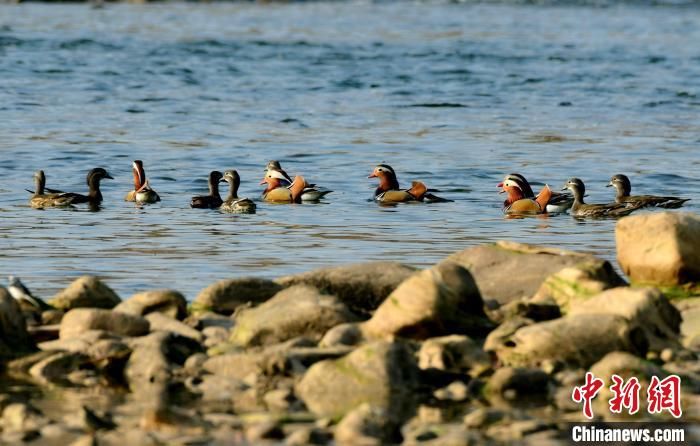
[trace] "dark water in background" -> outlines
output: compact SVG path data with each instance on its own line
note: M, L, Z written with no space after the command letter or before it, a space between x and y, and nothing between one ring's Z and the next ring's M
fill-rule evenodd
M614 221L577 221L569 216L504 220L496 185L505 173L519 170L535 183L559 186L573 174L587 182L590 202L609 201L611 190L603 187L613 173L629 173L636 191L683 195L696 198L687 209L697 211L700 200L700 8L617 6L608 8L499 5L352 2L279 5L233 4L110 5L100 10L84 5L0 5L0 274L16 274L41 295L49 296L83 273L100 274L123 298L144 288L173 287L193 298L198 290L216 280L240 275L277 276L332 264L379 259L398 260L420 266L428 265L457 250L493 240L506 239L590 251L614 260ZM237 168L243 179L242 196L258 197L265 162L276 157L288 171L335 190L324 205L260 205L257 216L236 216L188 208L190 196L204 191L209 170ZM101 212L29 209L24 188L32 186L32 172L40 167L47 172L49 186L82 192L87 169L106 166L117 179L104 184L105 203ZM420 178L455 203L384 208L367 201L376 183L365 177L379 161L393 165L404 185ZM141 209L121 201L131 185L130 160L143 159L152 184L164 201Z

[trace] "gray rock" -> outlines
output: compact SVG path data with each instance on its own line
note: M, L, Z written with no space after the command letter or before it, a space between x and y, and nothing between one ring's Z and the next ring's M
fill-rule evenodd
M359 314L367 314L375 310L397 286L415 272L414 268L394 262L370 262L366 263L323 268L300 274L280 278L275 281L286 287L300 284L313 286L323 293L335 295L351 310Z
M175 319L184 319L187 315L187 302L184 296L180 292L173 290L163 289L165 290L154 290L135 294L128 299L118 304L114 309L121 312L142 316L155 312L162 313Z
M77 279L73 282L65 289L57 294L49 303L56 308L62 310L67 311L72 309L84 307L91 308L100 308L109 309L113 308L121 302L119 296L110 288L94 276L84 276Z
M618 262L623 270L633 281L648 284L675 285L700 281L700 216L692 213L670 212L648 213L623 218L618 221L615 230Z
M527 397L546 397L548 393L549 376L543 371L539 369L533 369L504 367L496 370L494 374L489 379L486 386L486 393L500 397L506 396L507 400L514 397L519 399Z
M475 283L468 271L455 263L444 262L438 266L416 273L400 285L378 308L371 319L362 324L362 331L367 338L375 337L396 336L424 339L429 337L450 334L484 334L492 328L492 324L485 315L481 298Z
M572 305L597 295L605 290L626 285L625 281L617 274L609 262L596 259L582 262L574 266L567 267L547 277L540 287L531 301L533 303L541 303L552 301L558 305L562 313L566 314Z
M29 374L42 384L70 385L69 374L74 371L78 370L91 365L89 357L80 353L62 352L58 352L38 362L29 369Z
M37 350L27 330L26 322L21 309L17 302L4 287L0 287L0 358L11 358Z
M343 346L354 346L364 342L364 336L361 327L359 323L346 323L337 325L326 332L326 333L320 341L318 345L322 347Z
M38 431L49 422L38 409L30 405L22 403L12 403L5 407L2 413L2 424L4 432L15 432Z
M356 316L352 313L334 296L320 294L315 288L300 285L291 287L281 291L272 298L259 306L241 311L235 316L235 324L230 338L233 343L243 346L260 345L281 342L301 335L319 338L330 328L336 325L357 320Z
M574 315L583 314L610 314L622 316L634 327L638 327L643 330L653 350L660 351L667 345L677 345L680 331L681 316L679 312L657 288L629 288L625 287L608 290L594 297L576 304L571 309L570 314Z
M315 415L335 418L341 417L353 409L364 403L386 410L394 419L401 420L410 414L414 403L414 392L418 383L417 368L411 353L403 343L379 341L361 346L346 356L335 360L327 360L316 363L308 370L296 388L296 394Z
M198 342L203 342L204 337L202 333L194 329L174 318L163 313L157 312L153 312L146 315L145 318L149 323L151 331L166 331L178 334L182 336L188 337Z
M208 348L213 347L217 345L225 342L229 340L230 335L230 331L228 329L221 326L210 326L203 329L201 333L204 337L204 346Z
M319 445L325 445L329 443L333 436L328 432L320 428L308 426L304 426L296 429L288 434L285 440L285 446L296 446Z
M284 287L272 281L264 279L249 277L234 279L224 280L217 282L202 290L192 303L193 310L198 312L207 311L228 315L232 313L239 307L249 303L256 304L262 303L272 297Z
M610 269L609 263L586 254L544 247L507 242L499 242L495 244L477 246L451 255L445 260L459 263L473 275L483 300L495 300L502 304L516 300L533 297L544 281L550 276L567 267L584 265L588 268L604 270Z
M144 389L147 393L160 386L169 384L175 368L183 366L188 357L197 352L201 352L201 345L192 339L169 332L159 331L133 340L131 344L132 352L125 368L125 374L132 392L137 393Z
M149 332L149 324L147 320L142 317L124 313L109 310L92 308L76 308L66 313L61 322L60 335L60 339L66 339L78 336L88 330L104 330L118 335L129 336L140 336Z
M516 366L537 366L546 360L552 360L573 366L588 367L611 351L625 351L644 355L648 347L648 342L642 330L637 327L632 327L623 317L607 314L577 314L554 320L526 326L517 330L511 337L504 339L501 345L494 348L502 364Z
M335 428L335 432L334 439L338 445L369 446L397 443L398 435L396 424L386 412L384 408L374 407L368 403L364 403L347 413Z
M467 400L469 396L469 388L464 382L460 381L454 381L447 386L436 390L433 394L435 398L441 401L463 402Z
M687 298L674 303L681 313L682 321L680 328L682 337L682 342L684 346L695 351L700 351L700 298Z
M417 354L419 367L422 369L427 369L431 368L458 373L466 373L473 369L476 372L473 376L477 374L490 366L491 362L489 357L480 345L467 336L461 335L452 335L448 336L431 338L423 342Z

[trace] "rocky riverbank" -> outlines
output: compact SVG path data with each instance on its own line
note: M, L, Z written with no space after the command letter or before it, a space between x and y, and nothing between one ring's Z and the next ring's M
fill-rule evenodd
M608 407L610 376L638 377L645 395L651 377L681 376L683 421L700 422L700 294L694 284L700 279L700 218L691 214L665 213L624 218L617 225L618 259L633 282L630 286L608 262L586 254L505 242L468 248L423 271L393 262L359 264L318 270L270 281L251 277L220 281L202 290L191 304L175 290L144 291L125 300L94 276L78 279L50 301L52 308L41 310L19 303L0 287L0 359L4 367L0 400L2 442L66 445L183 444L402 444L449 445L486 444L568 444L567 422L586 421L571 392L590 370L607 385L592 403L597 420L672 420L668 412L650 416L644 409L632 417L611 414Z

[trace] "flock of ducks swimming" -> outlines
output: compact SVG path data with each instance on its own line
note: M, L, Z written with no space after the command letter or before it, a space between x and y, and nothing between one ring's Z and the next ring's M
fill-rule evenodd
M607 186L616 188L615 202L605 204L587 204L584 200L586 190L583 182L577 178L570 178L560 192L553 191L547 184L537 196L524 176L514 173L506 176L498 186L507 197L503 204L503 213L511 215L525 215L570 212L573 217L619 217L645 207L677 208L690 199L667 196L639 195L631 196L631 181L623 174L614 175ZM297 175L292 179L282 168L278 161L273 160L267 163L264 177L259 184L267 186L262 193L263 201L275 203L290 203L317 202L332 191L308 183L303 176ZM219 209L231 213L256 213L256 203L250 199L237 197L241 180L237 170L227 170L223 174L219 171L211 171L208 178L209 195L194 196L189 204L193 208ZM94 168L87 175L88 191L86 195L46 188L46 175L40 170L34 174L35 190L26 190L31 193L30 206L34 208L65 207L83 203L93 206L99 206L103 199L100 190L101 179L114 179L104 168ZM435 195L423 182L413 181L409 189L401 189L394 168L386 164L378 164L367 178L377 178L379 183L374 193L374 201L385 204L412 202L447 202L452 201ZM132 164L134 188L126 194L125 200L141 204L159 202L161 197L150 185L141 160L135 160ZM219 186L222 182L229 183L229 191L225 200L220 197Z
M670 196L638 195L631 195L631 183L628 177L622 174L613 175L606 187L612 187L616 189L615 201L611 203L599 204L589 204L584 201L586 189L583 181L578 178L570 178L561 190L570 192L564 193L554 191L546 184L541 192L536 196L526 179L521 174L508 174L498 186L502 189L500 193L508 193L503 205L503 211L507 214L539 214L564 212L569 209L571 215L578 218L593 217L619 217L627 215L636 210L647 207L674 208L681 207L688 199Z

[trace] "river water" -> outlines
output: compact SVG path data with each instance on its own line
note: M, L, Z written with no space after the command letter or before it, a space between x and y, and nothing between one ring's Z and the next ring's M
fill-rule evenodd
M396 260L419 266L430 265L448 254L473 245L503 239L589 251L614 261L614 220L578 221L565 214L546 218L504 219L496 186L506 172L523 172L538 188L546 182L559 188L569 176L580 176L588 186L589 202L609 202L611 190L604 187L612 173L628 173L636 192L674 194L695 198L686 209L698 211L700 126L700 7L621 5L605 7L490 4L333 2L289 4L200 4L106 5L0 5L0 274L16 274L42 297L49 297L79 275L98 274L123 297L147 288L174 287L192 299L200 289L218 279L247 275L274 277L327 265L373 260ZM257 215L228 215L215 211L189 209L189 197L205 191L208 171L235 168L242 174L242 195L258 199L264 164L277 158L287 170L335 191L320 205L271 205L260 203ZM32 210L27 205L34 170L44 169L50 187L84 192L86 171L95 166L107 167L116 180L103 182L104 205L101 210ZM403 186L419 178L454 203L381 207L369 200L376 183L366 177L380 161L393 165ZM141 208L121 201L131 185L130 163L141 158L162 203Z

